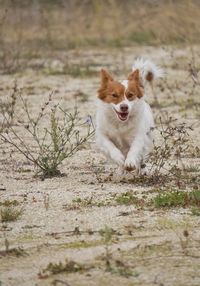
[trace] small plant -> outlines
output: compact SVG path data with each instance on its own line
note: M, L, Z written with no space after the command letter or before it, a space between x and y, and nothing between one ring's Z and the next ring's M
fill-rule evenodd
M183 123L176 123L176 120L171 117L167 114L164 120L159 116L158 123L158 128L156 129L160 137L161 142L156 145L154 143L154 149L149 159L150 165L150 171L155 174L159 174L163 170L169 173L178 174L180 164L183 165L182 160L182 155L188 150L189 146L189 130L192 130L192 128L187 126Z
M114 274L124 277L129 278L127 277L135 276L135 277L139 275L137 273L133 273L132 269L122 261L120 260L116 260L115 262L114 260L114 264L111 268L110 271L113 275Z
M191 192L187 195L189 196L189 200L193 205L200 206L200 190L195 190Z
M174 191L164 194L160 194L156 196L154 200L154 204L156 208L167 207L185 206L185 199L187 195L187 194L183 192L179 192Z
M112 256L109 249L109 245L112 239L115 232L112 228L110 228L107 226L105 226L105 228L100 230L99 233L102 237L105 244L105 256L104 258L106 266L106 271L111 271L112 267L111 269L111 260Z
M200 191L193 191L188 193L186 192L177 191L173 190L168 190L162 194L158 194L153 200L154 204L156 208L169 207L167 208L179 206L183 207L191 205L196 206L200 206Z
M22 214L23 210L21 209L17 209L11 206L5 206L7 207L3 207L0 211L1 218L1 222L7 222L16 221Z
M193 207L191 210L192 215L196 216L200 216L200 207Z
M11 145L36 166L39 173L43 175L43 177L48 177L60 175L59 167L64 160L74 155L86 141L92 137L94 133L94 128L90 115L84 123L79 117L78 108L74 108L73 112L68 112L56 104L51 108L52 94L49 95L49 100L42 106L38 115L33 118L30 113L27 101L25 101L20 92L19 95L26 118L26 122L21 123L21 120L18 119L18 124L25 129L26 133L29 137L29 141L26 141L25 136L22 137L17 129L11 126L4 132L0 133L0 137L2 141Z
M101 235L104 240L105 243L107 244L111 241L113 236L115 233L115 231L111 228L107 226L106 225L103 229L99 230L99 234Z
M133 193L129 191L125 193L116 197L116 202L119 204L131 205L132 204L136 205L141 204L142 201L140 200L132 194Z
M44 269L38 274L39 278L46 278L50 276L50 275L54 275L62 273L71 273L88 270L90 268L83 265L82 265L71 260L66 259L64 263L62 262L56 263L52 263L52 262L48 264L46 268Z
M94 201L93 196L90 197L82 199L79 197L76 198L72 200L73 205L71 206L72 208L81 207L98 207L107 206L111 204L111 201L110 200L100 201Z
M116 232L111 228L107 226L105 226L103 230L102 228L99 232L99 233L102 237L105 244L105 254L103 257L103 259L105 262L106 271L111 272L109 273L114 274L122 276L127 278L134 275L132 271L129 267L128 265L127 265L122 261L118 259L119 260L114 260L111 252L109 246Z
M49 263L46 269L44 270L47 271L48 271L54 275L55 274L61 273L64 272L77 272L83 269L83 265L82 267L81 265L74 262L75 261L70 261L66 260L65 263L59 262L58 264L54 263Z
M75 199L73 199L73 203L77 204L83 207L93 206L94 205L93 201L93 197L91 196L92 197L82 199L79 197L78 197Z
M8 207L17 206L19 205L19 202L16 200L6 200L2 202L0 202L0 206Z

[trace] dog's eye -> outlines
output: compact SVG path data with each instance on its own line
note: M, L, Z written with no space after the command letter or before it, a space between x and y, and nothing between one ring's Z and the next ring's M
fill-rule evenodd
M127 96L129 98L133 98L135 96L134 93L128 93Z
M114 93L112 93L112 97L114 98L118 98L118 94Z

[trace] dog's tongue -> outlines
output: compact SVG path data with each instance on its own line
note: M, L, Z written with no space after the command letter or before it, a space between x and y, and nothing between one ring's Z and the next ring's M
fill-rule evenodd
M128 114L129 113L122 113L118 114L121 115L119 117L123 120L125 120L127 118Z
M122 118L126 118L128 114L126 113L120 113L120 115Z

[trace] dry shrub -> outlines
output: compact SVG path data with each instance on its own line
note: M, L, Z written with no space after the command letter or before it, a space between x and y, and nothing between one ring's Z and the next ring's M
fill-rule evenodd
M153 131L157 133L160 140L155 143L154 141L154 149L148 161L151 163L151 171L156 174L159 174L163 170L171 172L176 168L180 168L183 164L182 159L189 148L190 144L190 136L188 132L192 130L192 126L188 126L184 123L179 123L175 118L174 120L171 116L166 118L165 117L165 121L162 117L159 117L159 124Z
M59 167L64 160L74 155L86 141L92 137L94 133L94 128L90 115L85 122L79 116L77 106L73 110L69 112L57 105L53 104L52 99L52 93L50 94L48 99L41 108L36 117L32 115L27 101L23 97L20 91L16 88L16 93L18 93L18 99L22 105L24 119L22 120L23 117L15 115L15 122L17 126L7 124L7 128L3 129L0 135L1 142L7 143L14 147L16 150L37 167L38 173L43 175L43 177L49 177L61 174L60 173ZM3 112L2 115L5 121L9 123L8 119Z

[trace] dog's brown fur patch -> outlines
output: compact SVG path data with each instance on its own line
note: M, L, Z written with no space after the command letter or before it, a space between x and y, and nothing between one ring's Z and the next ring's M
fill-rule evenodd
M98 97L102 100L107 103L112 103L117 104L124 100L124 99L126 95L127 99L131 101L137 98L141 98L143 95L143 88L141 87L139 75L139 70L137 70L131 73L128 77L128 87L126 90L124 85L119 82L114 80L113 78L106 70L102 69L101 72L101 86L99 90L98 91Z

